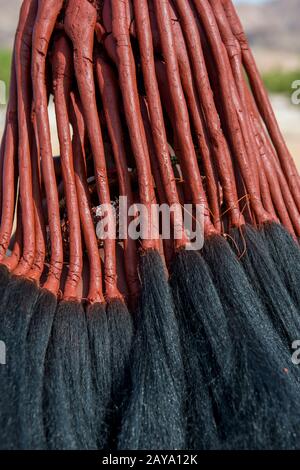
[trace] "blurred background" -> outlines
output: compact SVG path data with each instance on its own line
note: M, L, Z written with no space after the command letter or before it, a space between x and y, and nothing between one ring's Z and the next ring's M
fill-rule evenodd
M291 87L292 82L300 79L300 31L299 22L300 0L234 0L247 33L260 70L271 97L276 115L287 142L300 170L300 105L292 104L291 97L293 91ZM0 79L8 85L9 81L12 46L21 0L0 0ZM53 145L54 154L58 154L59 150L55 136L56 132L53 105L50 104L49 109L54 138ZM3 131L5 114L5 105L0 105L0 139Z

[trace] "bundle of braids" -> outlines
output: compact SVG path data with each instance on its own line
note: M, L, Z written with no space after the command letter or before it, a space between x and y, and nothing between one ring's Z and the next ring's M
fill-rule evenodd
M295 449L300 447L299 419L300 371L291 363L292 344L300 335L300 180L294 163L283 139L232 0L23 0L14 45L8 108L1 147L0 226L0 340L6 344L6 366L0 366L0 449L192 449ZM48 106L53 95L60 155L53 157ZM161 236L161 221L156 206L170 207L170 237ZM201 226L202 244L194 244L193 231L185 225L187 211L194 228ZM121 211L124 197L130 210ZM131 236L133 226L138 236Z

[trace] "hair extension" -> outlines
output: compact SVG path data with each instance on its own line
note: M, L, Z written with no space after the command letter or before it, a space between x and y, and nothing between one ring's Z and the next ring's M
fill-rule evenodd
M50 292L45 289L41 289L34 307L26 338L26 357L25 384L23 392L23 404L20 410L20 423L21 429L20 448L25 449L46 449L46 441L43 412L43 401L44 369L46 352L50 338L53 320L57 303L56 297ZM35 135L33 135L31 152L32 158L32 167L34 206L35 211L36 253L32 268L28 274L31 280L39 281L44 269L45 251L45 230L41 199L39 153ZM31 422L30 433L28 429L28 422Z
M184 448L185 432L183 416L184 378L177 324L162 261L158 251L160 243L152 237L155 220L151 219L148 224L148 232L142 241L143 252L140 261L141 291L136 323L136 334L132 352L131 369L132 390L128 404L124 412L121 432L118 443L118 449ZM151 213L151 206L155 199L149 155L139 102L135 71L134 59L130 43L129 30L126 23L126 2L122 3L111 1L113 15L112 32L116 45L116 51L119 80L131 143L137 167L140 201L147 209L148 218ZM163 390L168 390L168 400Z
M286 184L286 181L282 181L284 178L283 174L275 171L274 166L268 154L268 149L267 151L263 145L263 152L260 156L262 163L262 170L266 175L267 180L271 195L274 202L274 205L279 216L281 222L290 232L290 233L294 234L294 229L293 222L296 222L295 226L297 227L299 232L299 223L296 218L299 218L298 211L293 201L291 201L290 197L293 197L284 190L285 194L289 200L289 204L285 204L284 198L280 188L282 184ZM290 217L290 213L292 214L292 218ZM276 222L276 219L273 220Z
M180 147L181 155L181 163L184 175L190 187L194 204L199 204L204 206L204 225L206 231L215 231L210 220L206 197L203 187L200 173L191 134L188 112L186 103L180 79L178 66L171 26L169 7L167 1L164 0L158 4L155 0L154 5L161 44L166 66L167 77L170 93L170 97L173 107L177 111L175 123L176 127L176 133Z
M82 250L80 224L80 219L76 189L71 138L69 126L69 118L68 111L70 103L71 79L73 71L72 53L71 48L65 36L61 36L54 39L54 47L52 60L53 82L57 126L61 155L62 172L67 211L70 228L70 254L69 267L64 289L64 299L73 301L78 299L78 284L81 279L83 263L82 262Z
M33 262L31 279L38 281L43 269L45 246L42 222L41 200L38 187L39 183L37 149L32 136L32 128L29 114L32 108L29 102L30 96L30 86L28 80L28 74L30 77L30 60L27 49L31 41L31 37L37 6L36 2L24 2L21 11L23 22L19 27L16 40L15 51L21 55L21 66L27 68L22 71L19 70L18 81L23 76L27 82L20 83L22 88L19 103L19 121L24 129L20 129L19 155L25 154L20 161L25 163L25 170L20 169L20 174L25 175L24 187L21 196L25 201L22 218L26 220L27 232L22 234L26 245L26 237L31 239L23 253L23 257L19 263L17 270L18 274L26 273ZM49 302L46 303L47 310L41 314L40 306L42 297L52 294L40 292L31 312L31 317L26 323L27 329L26 333L24 369L21 385L22 389L18 391L20 401L18 410L19 416L19 437L18 448L45 448L45 439L43 427L42 404L43 374L43 363L48 343L54 310ZM31 163L25 160L28 156L30 141L32 151L34 207L35 228L38 236L36 240L36 257L32 259L34 253L32 245L33 241L31 234L32 229L31 198L31 189L25 186L31 186ZM37 290L33 289L34 299L37 295ZM28 433L28 421L32 422ZM24 117L24 110L28 116ZM54 298L54 307L57 302ZM25 173L28 166L28 174ZM34 304L29 302L29 306Z
M105 449L109 448L110 437L113 426L110 413L112 394L112 382L118 380L119 377L116 378L112 369L111 350L112 349L109 328L109 324L105 308L105 304L101 303L94 303L89 306L87 310L87 322L89 343L90 345L93 386L95 397L95 432L97 449ZM128 334L125 329L123 335Z
M123 413L130 399L131 387L130 363L133 339L134 335L133 320L131 314L127 308L125 310L124 301L120 301L108 302L106 310L107 316L109 338L110 354L110 369L112 377L111 386L111 393L110 412L109 417L111 421L110 444L112 448L118 447L118 436L121 430Z
M35 234L35 256L32 267L28 274L29 278L38 282L39 282L44 269L44 265L46 253L46 231L42 203L41 173L39 147L37 137L35 112L33 108L32 113L33 125L31 126L32 140L31 150L32 168L33 204L34 202Z
M259 155L257 158L257 165L259 170L261 194L263 203L265 208L272 217L275 222L278 221L277 214L290 230L293 232L293 228L280 191L273 191L274 176L276 182L278 182L276 174L270 172L269 167L271 163L267 156L267 151L255 127L254 120L252 113L250 112L251 117L250 122L251 128L256 140L259 151ZM248 86L245 82L245 88ZM274 210L276 205L276 211Z
M102 287L102 270L97 238L91 213L91 204L89 191L87 181L85 153L86 135L86 130L82 112L80 99L77 92L71 92L70 118L73 129L73 136L72 145L74 164L76 188L77 189L78 203L82 229L84 239L89 259L89 271L90 275L89 284L88 300L91 304L96 303L104 303L104 299Z
M6 184L6 191L3 190L2 196L0 236L0 261L2 261L6 254L9 244L12 232L13 226L15 203L16 180L15 175L15 163L17 155L18 141L17 107L17 91L15 65L13 59L11 70L11 77L8 108L7 107L6 127L5 132L3 137L4 149L2 175L2 182Z
M47 352L45 375L45 410L47 446L51 449L62 450L89 450L97 448L97 430L96 425L97 415L92 384L92 369L89 339L86 320L84 312L77 302L61 301L56 311L54 319L51 337Z
M244 142L249 161L252 168L254 178L257 191L259 191L259 176L257 163L258 149L253 134L252 135L249 116L247 112L246 99L244 85L244 78L241 57L241 51L238 43L232 32L224 11L221 0L210 0L210 5L215 16L224 45L227 51L229 68L228 69L232 90L232 94L237 110L239 110L238 114L241 130L244 138Z
M30 322L28 328L25 348L25 373L22 407L19 411L21 431L19 448L23 449L42 450L47 450L46 432L44 424L44 383L46 354L51 335L53 321L57 304L57 299L51 292L45 289L40 289L33 310Z
M107 215L107 225L110 234L114 236L116 228L114 216L111 204L102 134L96 103L93 67L93 56L94 34L97 17L97 12L95 6L87 0L74 0L68 3L64 20L64 27L73 44L74 64L75 73L85 122L93 156L97 190L100 203L104 205ZM104 243L105 255L104 265L105 263L104 277L106 294L111 298L121 298L117 288L116 255L115 241L113 236L105 237Z
M96 73L99 87L109 135L113 150L114 159L116 166L119 184L119 192L120 196L126 196L128 207L133 206L133 197L132 193L129 173L127 165L126 154L124 143L124 138L119 110L119 104L120 98L116 79L112 68L98 52L96 59ZM126 261L125 266L126 280L130 295L133 299L137 297L139 290L139 282L136 270L137 265L136 244L134 240L130 238L124 241L124 256ZM127 223L130 223L132 218L128 217Z
M32 73L33 97L35 104L37 129L41 160L42 175L46 194L49 227L51 244L51 260L47 280L43 286L56 295L59 288L63 262L62 238L60 226L60 220L58 196L52 152L49 119L47 109L48 102L46 85L46 58L48 50L50 38L53 32L57 18L63 5L63 0L43 0L38 2L38 10L33 32L32 55Z
M201 382L203 373L204 384L207 388L210 383L215 384L215 394L218 395L218 370L226 377L230 358L232 345L227 332L227 323L219 300L209 275L206 265L201 257L193 251L179 251L175 257L171 271L171 284L174 297L176 310L179 323L184 329L187 317L190 321L190 328L189 339L192 351L199 346L200 351L199 355L209 358L203 364L199 364L197 372L193 369L188 370L186 376L189 380L188 389L193 391L192 373L197 373L197 380ZM219 443L214 420L208 419L203 430L198 429L202 422L200 417L194 415L194 408L188 403L189 441L192 446L203 448L219 448ZM156 4L156 11L161 40L169 43L164 52L166 64L172 60L173 67L167 68L167 75L170 82L169 88L171 89L171 80L179 79L178 69L175 60L175 51L172 42L168 9L166 3L164 9ZM180 104L174 90L172 99L176 104L175 109L182 109L182 121L188 119L183 110L187 109ZM202 392L206 399L203 403L207 403L206 413L211 414L209 410L213 405L208 394L208 390L203 387ZM212 232L207 217L203 230L207 236ZM178 130L178 136L181 140L182 152L184 152L183 141L189 134L181 137ZM181 94L181 86L179 81L176 90ZM200 414L202 403L198 402L197 409ZM226 355L225 366L222 362L224 353ZM162 26L169 34L162 34ZM202 191L201 180L198 186ZM195 401L201 398L194 395ZM189 365L196 368L196 363ZM186 365L189 359L185 358ZM183 128L183 121L180 127ZM160 14L165 15L160 18ZM195 285L200 287L195 289ZM222 359L220 353L222 349Z
M148 108L145 97L140 97L140 102L141 110L146 137L150 160L151 162L151 168L158 198L159 205L167 204L167 200L166 196L162 182L160 173L160 169L157 161L155 148L153 140L149 116ZM163 248L163 253L167 266L169 267L173 257L174 253L174 241L171 232L170 234L170 238L165 238L162 240ZM178 226L178 230L180 231L182 226Z
M5 121L5 126L3 131L3 135L1 140L0 153L0 176L1 174L0 181L0 223L1 221L2 206L3 192L3 183L2 179L3 169L4 158L5 150L6 130L6 123Z
M161 181L165 190L167 201L170 207L175 208L176 214L172 213L174 219L173 224L182 231L182 236L174 239L176 249L182 248L188 241L183 229L182 210L179 201L174 173L171 162L164 123L163 114L155 71L154 50L153 52L150 20L147 2L143 0L134 4L134 8L136 20L136 27L139 45L142 58L141 62L149 112L149 117L153 141L157 157L157 162L160 172Z
M282 282L275 265L271 257L264 239L263 235L249 225L247 225L239 230L233 230L231 235L238 249L241 262L250 281L254 287L270 318L273 324L275 329L282 339L289 351L292 343L298 335L300 326L298 321L299 316L298 311L293 302L287 290Z
M110 337L111 358L110 362L112 379L112 395L111 410L112 430L111 437L114 447L121 423L121 412L126 403L129 387L129 361L132 344L133 332L133 324L132 317L123 300L107 298L107 306L108 329ZM119 192L121 196L126 196L128 207L132 206L133 198L127 165L122 126L118 108L118 102L119 98L116 80L111 67L99 53L96 58L96 72L109 135L112 145L119 183ZM139 291L139 282L137 274L137 258L135 241L129 237L124 243L124 254L126 279L131 301L134 308ZM131 219L128 215L127 224L131 223Z
M188 438L189 448L198 449L209 449L220 448L221 444L218 437L217 424L212 413L213 403L210 397L210 388L214 390L214 394L217 402L222 401L218 397L223 384L228 380L231 370L233 360L232 342L229 334L227 321L219 298L213 283L207 266L203 258L193 251L182 251L175 257L170 280L178 321L180 326L188 393L187 409L188 429ZM198 382L201 387L201 391L195 386Z
M267 178L269 178L271 189L276 206L281 218L290 229L292 227L282 198L279 184L276 173L274 171L271 164L267 159L265 153L257 154L258 148L258 144L253 131L253 124L250 118L251 115L246 112L245 117L247 121L247 127L251 130L246 129L245 138L245 143L251 144L252 151L247 151L250 159L254 150L256 153L256 163L260 171L260 186L262 198L265 207L273 218L276 220L276 216L268 188L268 183ZM233 34L225 14L222 4L219 0L212 0L211 4L216 16L217 21L220 27L221 34L228 51L228 55L231 59L232 68L244 111L247 111L250 106L249 101L249 91L244 79L242 64L242 54L240 45ZM272 190L276 185L276 191ZM264 175L266 170L267 177ZM262 156L262 162L260 159Z
M226 253L225 251L224 255L227 263L230 261L230 253ZM221 252L220 248L216 243L215 247L217 254L220 250L220 254L221 256ZM221 276L221 282L225 283L223 282L227 279L226 278L225 276ZM215 262L214 266L216 266L216 257L214 261ZM254 424L252 431L252 433L255 428L255 426ZM206 247L209 242L206 242L205 247ZM233 384L233 389L237 385ZM213 389L212 393L216 391L216 389ZM255 385L255 382L252 386L252 390L253 389L253 385ZM220 408L222 408L222 404L221 403ZM227 422L226 418L225 420L225 424ZM229 448L230 446L230 439L229 441ZM244 440L247 435L246 433L246 436L244 436ZM215 238L215 240L218 240L218 238ZM252 423L249 423L249 427L251 424ZM251 400L248 402L251 403ZM233 258L232 256L231 254L231 258ZM222 262L225 263L225 261ZM247 362L244 363L247 364ZM250 427L248 430L249 431ZM238 384L238 382L236 383ZM247 431L245 432L247 433ZM253 426L253 423L252 424Z
M277 272L285 286L299 312L300 306L300 293L299 289L300 273L300 252L298 243L293 238L280 224L273 223L271 224L267 224L263 227L263 231L269 252L271 256Z
M140 307L136 319L136 330L131 361L132 391L129 405L124 411L122 429L119 438L119 449L182 449L186 447L185 432L185 424L183 416L183 405L185 393L184 376L179 339L179 333L174 314L172 301L160 256L154 249L141 256L140 268L140 274L142 286L140 300Z
M261 123L257 108L252 95L250 94L249 90L246 90L248 98L249 107L252 114L252 120L265 151L263 163L269 183L270 190L279 215L284 226L293 234L294 229L298 235L300 232L299 212L287 183L286 179L274 154L274 150L268 139Z
M49 365L48 386L48 441L51 449L91 449L96 448L95 421L95 406L92 382L91 361L87 325L83 307L79 300L78 289L82 274L82 248L81 243L80 220L77 198L68 112L70 97L72 71L73 67L71 49L65 36L61 35L55 38L52 62L53 72L53 81L58 133L61 153L62 171L68 216L70 227L70 254L69 267L64 289L64 300L58 305L53 324L51 350L51 355L47 359L53 363Z
M98 118L95 94L95 87L93 77L93 47L94 33L97 17L95 6L87 1L81 2L75 1L67 6L65 21L65 28L67 33L73 42L74 52L74 61L75 73L77 80L85 122L93 154L97 189L100 202L105 205L110 233L115 233L115 222L110 203L110 193L108 183L104 150L99 117ZM126 323L125 327L130 328L131 319L128 311L122 299L117 286L116 257L115 240L111 237L107 237L104 241L105 263L105 272L104 272L106 296L109 301L109 308L112 315L108 315L108 321L114 314L117 318L121 312ZM82 11L85 20L83 23L81 16L78 12ZM116 333L107 324L111 335ZM84 50L82 50L82 40L84 44ZM101 310L98 315L102 315Z
M14 46L9 101L0 152L0 339L5 342L7 365L0 368L1 391L0 402L1 449L99 450L176 449L299 449L299 372L292 364L291 351L299 331L299 295L300 179L281 134L244 33L231 0L23 0ZM48 106L53 94L60 154L53 158ZM114 207L117 197L127 198L127 215L121 198L119 210ZM133 240L132 227L140 231L140 240ZM166 241L166 221L173 231ZM171 214L164 219L166 205Z
M180 76L188 107L196 137L196 141L198 144L199 152L203 166L205 177L205 182L212 220L217 231L221 232L221 219L219 203L219 199L217 166L212 156L212 147L210 143L210 138L203 115L202 108L199 101L192 73L187 51L186 46L179 21L173 21L172 25L174 29L174 38L179 68Z
M0 311L0 334L1 340L5 342L7 351L7 361L6 366L0 368L1 377L0 420L1 428L6 431L1 433L0 448L8 450L20 448L20 442L22 437L20 434L20 415L23 404L23 389L25 382L26 356L25 352L26 348L26 337L32 315L33 309L38 297L38 289L35 283L20 277L11 276L2 299Z
M35 224L34 210L32 188L32 170L30 154L31 124L30 120L31 116L31 56L30 52L32 41L32 33L37 11L37 0L25 0L22 5L20 14L20 18L15 41L15 54L14 58L16 71L18 103L18 133L19 137L18 146L19 178L19 195L22 214L23 236L23 251L22 256L17 267L13 272L17 275L25 275L30 269L33 263L35 255L35 230L32 230Z
M202 50L200 38L197 27L191 8L184 2L176 0L174 3L178 10L183 32L185 35L185 40L189 48L191 59L195 72L195 84L200 98L207 124L208 134L213 146L213 153L215 157L218 173L229 210L229 214L232 220L233 225L240 224L241 216L238 206L238 200L237 193L234 181L234 176L229 149L222 131L219 117L216 109Z
M236 105L232 95L231 77L228 72L230 69L227 56L224 52L224 48L214 15L210 6L207 0L200 1L194 0L194 4L202 24L204 30L207 35L207 39L210 46L212 55L214 59L221 85L220 90L220 96L224 109L224 114L229 132L229 136L236 160L237 161L245 183L247 190L251 197L250 202L254 212L260 223L267 221L271 218L265 211L256 188L255 179L252 173L250 163L248 160L242 132L236 111Z
M242 26L231 0L222 0L228 20L231 26L233 32L240 44L242 52L243 61L258 108L273 142L277 154L298 208L300 210L299 187L300 189L299 176L295 164L284 141L277 122L268 96L259 73L245 34Z
M159 88L161 99L165 111L171 123L174 152L177 161L177 156L179 156L177 164L177 169L180 169L180 178L182 185L182 198L186 201L191 204L193 200L190 187L188 185L184 184L186 180L186 172L184 169L184 165L182 161L180 147L178 137L176 131L176 116L173 105L170 98L169 88L167 80L166 68L165 64L162 60L156 59L155 62L155 67Z
M51 338L47 353L45 374L46 379L46 416L47 440L49 448L61 450L66 449L81 449L85 450L96 449L99 436L98 422L99 414L99 405L95 403L95 396L92 379L92 369L90 345L86 319L83 309L78 302L61 301L55 314Z
M37 286L31 281L13 276L8 282L1 307L1 338L5 341L9 356L7 365L4 372L2 395L5 408L5 400L9 400L10 404L5 411L1 406L3 414L3 429L7 430L1 448L19 448L22 440L22 428L20 424L20 416L24 405L25 379L26 356L25 351L26 337L34 306L38 296ZM18 261L18 267L9 264L17 274L26 274L32 263L35 250L35 239L31 232L34 217L32 204L30 158L28 127L30 125L28 113L28 100L30 99L28 75L30 68L30 60L26 44L30 47L31 33L36 11L36 2L27 0L22 5L15 42L14 56L18 95L19 147L18 153L20 166L19 170L22 175L20 179L20 193L18 217L22 217L23 248L19 258L14 258L14 262Z
M71 98L71 105L70 116L73 129L73 149L75 177L80 215L84 239L87 249L89 261L89 269L90 273L87 312L86 316L87 322L88 335L90 346L93 388L95 397L96 417L96 440L97 448L102 449L107 448L109 433L108 412L111 399L111 384L113 377L111 368L110 351L110 340L108 328L108 323L102 289L102 270L96 235L90 209L90 201L85 164L85 141L86 133L84 121L81 109L81 104L77 93L72 93Z
M195 333L191 328L190 321L186 319L191 315L185 315L186 309L186 303L183 308L179 308L181 297L181 289L174 297L176 307L177 317L183 353L184 368L187 387L187 392L185 404L185 411L187 415L187 444L188 448L198 449L202 448L218 448L218 441L216 427L212 413L212 407L207 387L201 369L201 361L198 361L202 355L203 347L199 351L197 342L199 335L195 341ZM160 180L160 175L156 175L155 180L159 192L163 187ZM155 149L151 157L153 166L157 165ZM144 118L144 122L146 133L149 126L148 118ZM183 251L182 254L177 255L176 259L184 258ZM149 151L151 156L151 143L148 138ZM186 278L179 276L179 282ZM195 331L200 329L198 324ZM176 287L176 280L172 279ZM173 271L178 272L178 268ZM163 199L166 199L164 194ZM156 172L153 171L155 176Z
M5 290L8 284L10 276L10 274L6 266L0 265L0 295L1 303L5 292Z
M224 447L232 449L289 449L298 447L296 417L299 413L295 398L297 394L298 385L294 378L293 374L284 372L284 367L288 367L290 358L264 311L262 306L246 276L227 243L219 237L213 237L204 244L203 255L208 264L217 290L223 305L228 323L228 331L233 342L233 352L231 366L227 381L224 385L218 409L219 419L219 429L223 437Z
M13 249L9 255L8 251L6 257L2 261L2 265L6 267L12 273L17 266L21 257L23 247L22 226L22 221L20 203L18 198L17 202L16 221L16 229L14 234L12 237L11 242L13 242Z

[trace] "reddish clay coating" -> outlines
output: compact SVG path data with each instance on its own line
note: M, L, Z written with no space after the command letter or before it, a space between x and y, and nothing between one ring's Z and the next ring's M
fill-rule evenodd
M252 162L252 167L255 173L254 177L259 178L257 184L257 188L260 188L261 195L264 207L274 219L276 216L263 166L260 157L260 151L257 140L255 138L255 132L248 112L247 93L245 90L246 84L243 71L242 62L242 54L239 42L236 39L232 32L220 0L209 0L215 14L223 41L226 47L231 64L233 76L238 90L245 118L246 125L242 128L248 157Z
M96 234L94 224L91 213L91 207L89 191L87 181L85 156L86 130L79 97L77 93L71 93L70 119L73 129L73 138L72 143L76 186L81 223L82 230L89 260L89 271L90 275L89 284L88 300L91 304L96 303L104 303L104 299L102 287L102 270Z
M300 219L299 212L291 193L287 182L278 161L272 156L272 147L268 145L268 141L261 123L259 113L257 109L256 104L249 90L247 89L249 111L251 114L252 120L260 142L264 149L262 153L265 170L269 183L269 187L272 195L273 201L275 205L281 221L292 234L294 229L291 226L291 221L298 237L300 226Z
M293 236L294 234L294 230L286 206L285 206L281 191L277 189L281 186L280 185L279 180L273 170L272 165L266 154L267 153L262 153L261 158L266 176L268 181L271 194L273 201L275 207L281 222Z
M234 34L241 46L244 64L258 108L270 135L277 153L286 178L288 182L296 202L300 211L300 181L296 166L288 149L280 130L267 93L258 70L244 31L233 4L231 0L222 0L229 23Z
M14 244L12 252L10 256L6 256L2 263L4 265L11 271L14 271L18 264L21 256L22 254L22 244L23 240L22 227L22 217L20 203L18 200L17 213L17 225L16 229L15 234Z
M151 27L151 31L154 49L157 54L161 54L161 47L159 33L157 25L156 17L153 3L152 1L148 1L148 6L150 21Z
M2 181L3 170L4 158L5 150L6 130L7 125L5 122L5 127L3 133L2 140L1 138L0 157L0 221L1 219L2 207L2 203L3 185L3 179Z
M102 18L103 24L107 34L111 34L112 30L112 15L111 4L111 0L104 0L103 3L102 14Z
M9 245L12 232L15 207L15 192L16 188L15 173L15 165L17 157L18 135L17 112L17 91L14 61L13 59L11 74L10 90L9 95L9 100L6 119L6 129L3 137L4 141L4 151L2 175L3 185L5 182L5 190L2 194L2 208L0 234L0 262L5 257L7 249Z
M277 218L274 209L269 191L268 184L264 172L263 166L260 160L259 155L260 150L256 140L253 145L257 147L254 154L251 153L251 158L255 158L255 163L259 169L258 193L260 192L263 204L265 209L274 220ZM241 179L240 172L237 166L237 162L234 162L235 164L236 179L239 193L240 204L247 222L255 224L255 218L250 206L247 191L244 184ZM215 98L219 104L219 113L221 110L221 116L226 123L226 120L222 111L222 101L220 98L218 75L214 72L214 65L209 56L209 50L206 43L205 45L206 59L209 63L210 75L213 83L213 87ZM252 140L252 123L249 117L247 108L244 108L244 112L250 127L249 130ZM238 110L240 108L241 104L234 99ZM230 74L231 80L234 81L232 74ZM246 86L246 82L243 80L243 86ZM233 91L233 96L236 96L236 91ZM205 39L202 36L202 38L205 43ZM228 140L231 138L228 135Z
M281 181L280 186L276 186L273 179L273 190L277 189L277 193L281 192L285 202L285 207L288 211L292 220L294 220L297 226L299 223L300 218L298 209L292 195L288 184L281 168L278 158L266 132L265 128L262 123L260 115L253 96L245 83L245 90L247 98L248 108L253 128L253 132L256 137L259 146L263 148L261 152L269 161L269 171L271 172L270 179L270 187L271 185L272 178L277 178Z
M249 161L251 165L253 174L255 179L256 189L259 193L259 175L256 161L258 150L256 142L251 132L251 128L249 118L247 111L247 105L244 87L244 76L242 62L242 55L239 43L238 42L232 32L223 8L221 0L210 0L210 4L215 15L221 36L227 52L230 62L234 80L232 80L233 94L239 96L240 102L237 99L237 107L240 124Z
M15 64L17 83L18 105L18 121L19 141L18 152L20 201L22 213L23 239L23 252L22 257L17 267L13 273L17 275L25 275L30 269L33 263L35 254L35 232L34 227L35 223L32 187L32 173L30 151L31 123L31 104L32 100L31 95L31 57L32 33L37 11L37 0L24 0L21 8L18 28L16 33L15 46Z
M289 216L289 213L285 205L283 197L281 191L277 189L280 187L279 179L273 169L272 164L268 158L266 151L262 151L260 157L262 162L263 168L267 178L274 206L282 224L288 229L293 236L294 234L294 229Z
M73 43L74 53L74 64L76 77L82 105L83 113L93 154L95 173L98 195L101 204L105 205L110 235L116 232L115 220L110 198L110 193L107 174L104 147L96 102L94 78L93 60L94 33L97 17L96 7L87 0L74 0L69 2L66 10L64 22L65 30ZM116 253L115 240L110 236L104 240L105 254L105 280L106 294L110 299L117 298L122 298L117 286Z
M48 277L44 287L56 295L59 289L61 275L63 264L63 254L58 195L53 161L48 111L48 102L45 72L45 66L49 43L58 16L63 5L63 0L39 0L38 11L33 34L32 65L32 77L34 101L38 134L43 180L46 194L51 246L51 258Z
M264 148L261 146L254 127L252 120L250 122L251 127L251 131L256 140L256 144L259 152L258 156L256 158L257 167L259 172L259 176L260 190L262 200L264 207L275 220L277 218L271 196L268 182L262 162L262 158L261 158L264 153Z
M117 59L115 43L112 33L112 17L111 0L104 0L102 12L102 19L104 27L107 33L106 37L104 37L104 41L103 41L106 51L111 59L114 63L117 63ZM128 30L130 26L128 22Z
M112 9L111 0L104 0L103 3L102 14L102 18L103 24L108 35L112 33ZM126 5L125 4L126 10L127 28L130 29L131 23L133 19L133 9L131 1L127 0Z
M188 173L185 168L183 159L181 158L180 147L178 143L177 129L175 116L175 112L170 97L165 64L161 60L156 60L155 63L156 75L159 87L160 95L162 104L167 114L169 119L172 126L173 136L173 148L175 153L179 158L179 163L178 165L181 173L179 177L184 184L187 179L188 182ZM192 194L189 185L183 184L181 194L183 197L182 205L184 202L192 204L193 199ZM177 188L178 193L180 197L178 186Z
M158 160L153 140L153 136L151 127L150 122L149 107L146 101L145 97L140 97L140 102L141 110L143 121L151 163L151 167L158 197L159 204L168 204L165 192L165 188L162 182ZM173 258L174 252L174 242L171 238L161 240L163 241L163 251L167 266L170 266Z
M167 78L170 91L170 96L173 103L174 110L176 110L175 116L176 132L181 152L181 156L188 180L187 182L191 189L194 204L202 204L204 207L204 228L206 235L216 232L211 222L206 196L203 187L190 129L189 116L180 78L172 31L171 21L168 2L167 0L154 0L154 4L161 45L166 65Z
M271 163L267 156L265 148L258 134L256 134L257 141L260 146L260 154L258 158L258 162L260 171L260 176L264 175L267 181L268 187L268 191L272 198L271 200L273 208L275 207L280 220L293 235L294 233L293 227L290 220L288 212L283 200L281 192L279 188L279 182L276 173L272 167ZM267 203L270 204L270 202Z
M272 163L271 157L267 151L266 155L268 159L268 163L270 167L269 173L273 176L270 176L270 185L274 192L275 193L275 188L277 188L277 194L282 195L284 208L287 209L287 213L292 223L297 236L300 237L300 218L298 210L295 204L295 202L289 189L287 181L280 166L276 164L276 172L277 178L275 181L273 177L274 171L273 161ZM282 218L282 223L289 229L287 217ZM275 194L273 197L275 201ZM276 180L275 185L273 184ZM272 168L272 173L270 172ZM277 184L279 186L274 186Z
M37 139L36 121L34 109L32 115L32 138L31 149L32 171L32 178L35 222L35 256L33 264L28 276L31 279L39 283L39 281L44 269L45 256L46 250L46 235L44 217L42 205L41 184L41 175L40 162L39 147Z
M200 153L203 163L205 174L205 178L210 208L214 225L219 233L221 229L221 219L217 185L218 183L216 172L209 142L209 138L204 119L203 114L197 94L194 80L192 74L191 67L185 42L179 21L172 21L172 25L174 29L174 38L179 68L180 76L188 107L192 122L195 130ZM232 199L228 201L229 208L238 206L237 201L237 194L235 189L233 192L228 192L231 197L235 190L236 200L234 204ZM235 209L233 209L233 217L237 216ZM207 121L210 129L212 122ZM175 14L171 7L171 15ZM235 182L233 176L231 181Z
M69 267L64 289L64 300L81 300L78 296L78 286L81 280L83 264L80 221L75 180L71 137L69 124L68 109L70 105L70 95L73 73L72 51L68 42L65 36L60 36L54 40L54 44L52 62L53 86L58 135L60 147L62 173L69 226L70 256L69 263Z
M290 232L294 235L294 231L287 208L284 203L277 175L272 162L272 157L270 158L269 150L263 141L260 128L254 115L254 109L255 103L251 94L246 84L245 85L249 113L253 130L257 143L260 150L260 155L258 159L258 162L261 168L261 174L265 173L268 185L268 191L270 192L272 199L272 203L281 221ZM258 118L260 118L257 111Z
M128 207L133 206L133 197L131 187L130 176L128 171L125 146L124 145L124 138L119 110L119 94L117 81L112 68L103 58L100 54L97 54L96 61L96 71L106 122L111 143L118 176L119 187L121 196L127 196ZM135 241L128 237L124 242L125 269L128 288L131 296L135 298L138 294L140 288L137 272L137 254ZM132 217L128 217L128 224L132 221Z
M272 198L270 193L269 184L265 172L264 166L261 157L264 155L265 151L264 147L261 143L254 125L251 113L249 109L248 102L248 91L246 81L244 81L244 85L245 89L244 95L246 99L247 113L250 125L250 130L255 140L255 145L257 146L258 154L256 154L256 162L259 174L259 179L260 191L262 200L264 207L276 221L277 215L273 203Z
M228 58L226 54L214 15L207 0L194 0L194 4L198 13L202 25L207 37L215 63L220 82L220 93L226 119L230 133L230 137L235 155L237 160L248 192L251 198L250 202L259 223L270 221L271 217L264 209L259 194L256 189L255 181L249 163L237 114L236 105L233 100L234 98L230 80L229 70L231 72Z
M134 1L134 7L136 22L136 30L139 44L144 82L147 98L150 122L151 126L153 142L155 147L161 180L161 183L164 187L167 203L174 208L176 212L175 217L172 210L172 225L176 224L176 230L182 233L182 238L175 240L176 249L182 248L187 244L188 240L184 232L182 210L179 201L176 184L169 151L161 103L159 93L155 70L155 65L150 20L147 2L146 0Z
M155 197L152 178L149 154L146 142L146 138L142 120L136 78L136 74L134 58L131 46L128 26L126 17L127 1L121 2L116 0L112 0L111 5L112 5L113 21L112 26L113 36L116 42L117 62L120 88L122 93L123 101L131 143L132 148L135 159L138 174L140 201L147 210L148 220L148 226L145 230L145 235L142 241L142 246L144 250L151 249L155 249L159 250L159 241L152 236L156 222L155 217L153 221L151 208Z
M183 36L181 31L180 24L176 22L172 24L181 32L174 34L177 50L181 52L177 53L180 75L189 110L197 141L200 155L203 165L205 175L206 189L208 197L210 210L214 226L218 232L221 230L221 216L220 212L218 168L216 161L213 157L212 148L206 126L205 117L204 119L202 108L199 101L191 69ZM228 206L233 208L234 215L236 213L233 202L229 201ZM180 44L177 44L180 40L184 41ZM235 184L233 178L232 183Z
M257 222L254 215L251 207L250 200L248 193L241 175L240 169L239 169L238 165L235 165L235 177L237 184L238 193L239 199L239 203L240 207L245 219L246 223L252 224L256 227L257 226Z
M277 187L277 191L281 191L285 202L285 205L289 213L290 217L293 222L295 230L298 234L299 226L299 210L297 205L297 201L293 197L289 185L286 180L276 154L274 148L270 142L264 127L261 122L261 118L254 99L250 93L248 89L247 90L251 104L252 116L255 128L260 138L261 143L264 145L266 155L270 162L271 167L273 168L273 172L276 172L280 182L280 186ZM272 184L275 190L274 182Z

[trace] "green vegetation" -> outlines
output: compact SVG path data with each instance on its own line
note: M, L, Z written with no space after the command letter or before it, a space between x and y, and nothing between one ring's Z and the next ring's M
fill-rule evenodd
M300 69L292 71L274 70L267 72L263 75L263 79L266 86L269 92L274 93L286 94L291 95L292 91L293 91L291 87L292 83L296 80L300 80Z
M0 50L0 80L4 81L6 84L7 90L7 94L8 92L8 88L10 76L10 72L12 56L12 52L8 50Z

